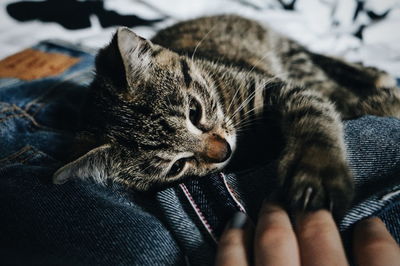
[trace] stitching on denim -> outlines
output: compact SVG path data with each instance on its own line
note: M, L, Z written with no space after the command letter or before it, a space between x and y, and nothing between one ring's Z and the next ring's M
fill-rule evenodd
M86 74L91 68L92 70L92 66L85 68L77 72L74 72L69 75L68 75L63 79L60 80L60 82L52 86L45 91L47 92L45 92L39 96L33 99L25 105L25 111L29 111L30 107L34 104L38 102L42 99L44 98L51 93L57 88L64 83L82 75Z
M72 77L67 79L66 79L50 88L47 92L35 99L30 102L26 105L24 109L28 112L33 105L37 104L38 106L38 107L32 115L34 118L38 112L39 113L43 108L45 108L48 104L49 103L40 102L38 101L44 99L49 95L59 86L63 84L63 83L72 79L76 77ZM86 78L82 77L75 82L79 83L80 81L85 79ZM84 75L88 72L84 71L86 72L80 73L80 74ZM35 102L33 101L38 100Z
M1 102L0 103L0 104L4 104L8 106L6 107L4 107L4 108L0 110L0 113L6 113L6 112L15 110L15 108L13 106L9 107L10 105L9 103Z
M7 120L11 118L19 117L23 117L25 115L21 114L14 114L7 116L1 119L0 118L0 123L2 123Z
M55 132L64 133L65 131L52 128L45 126L37 122L35 118L28 113L27 112L27 111L14 104L13 104L11 109L8 110L20 111L20 114L13 114L3 117L5 118L0 119L0 123L1 123L11 118L20 117L28 119L32 124L38 128L46 131L50 131Z
M9 111L20 112L19 114L17 113L13 113L9 115L7 115L1 119L0 118L0 122L3 122L8 119L15 117L23 117L27 115L30 116L25 111L16 105L15 104L11 104L2 102L0 102L7 105L11 107L7 108L7 107L1 110L2 112L0 113L4 113ZM35 120L34 124L37 125L35 124L39 125L38 124Z
M213 232L213 230L211 226L200 209L197 205L186 186L183 184L179 184L180 188L183 190L184 194L200 220L213 240L216 244L217 242L216 238Z
M46 153L45 153L33 146L27 145L31 148L30 153L31 151L31 155L20 161L18 161L22 164L23 164L28 161L32 159L32 158L37 156L37 155L48 158L53 159L55 162L56 160L54 158Z
M46 128L46 127L38 123L35 119L35 118L28 114L25 110L21 108L16 105L14 105L16 110L20 111L22 115L31 121L33 125L34 125L39 128L43 128L42 129Z
M397 186L391 187L393 188L389 190L391 191L386 191L380 196L379 197L380 200L385 201L390 201L399 197L400 195L400 185L395 185Z
M1 123L5 122L7 120L12 118L16 118L20 117L21 118L25 118L31 122L34 126L42 130L54 132L59 132L64 133L65 131L60 130L47 127L40 124L33 118L28 114L12 114L1 119L0 122Z
M372 216L378 216L382 213L391 208L392 204L396 204L400 203L400 194L393 195L391 198L386 200L382 199L384 196L399 189L400 189L400 185L397 185L388 192L386 189L384 194L380 192L377 194L364 200L356 206L353 206L352 209L345 217L346 220L350 219L350 223L347 221L345 223L341 222L340 227L340 231L346 230L350 226L355 223L365 218ZM369 205L370 206L366 213L362 213L365 205ZM371 201L376 203L376 205L371 206Z
M1 114L11 111L14 111L15 110L15 106L14 105L7 102L4 102L0 101L0 105L1 104L6 106L2 109L0 111Z
M52 157L45 153L30 145L27 145L22 148L16 152L8 156L1 159L0 160L0 164L4 163L5 162L14 162L24 164L30 160L37 155L39 155L47 157L52 158ZM29 155L25 157L21 158L20 157L28 152L29 154Z
M239 210L240 211L247 214L247 213L244 207L241 203L237 196L236 197L236 193L228 183L227 184L226 176L225 174L221 172L219 175L222 179L226 189Z
M382 200L389 200L395 198L399 195L400 195L400 190L396 190L398 191L394 191L385 195L380 199Z
M12 153L12 154L1 159L0 158L0 163L7 162L7 161L12 162L21 162L17 158L26 153L32 150L34 150L32 146L28 145L25 146L16 152ZM32 155L27 158L30 158L35 154L34 152Z
M28 156L17 161L18 162L22 164L24 164L28 161L29 161L34 157L39 154L41 154L38 150L32 147L31 148L29 151L26 152L30 152L29 156Z
M40 111L48 104L45 105L44 103L36 103L38 106L34 112L32 113L32 117L35 117L39 112ZM33 105L30 106L30 107L31 108ZM27 111L29 111L28 109Z
M368 216L378 216L383 215L381 214L385 212L390 209L391 209L395 206L400 205L400 199L399 195L396 195L394 198L396 199L391 198L390 200L386 201L385 200L385 205L380 208L380 209L377 210L372 214Z

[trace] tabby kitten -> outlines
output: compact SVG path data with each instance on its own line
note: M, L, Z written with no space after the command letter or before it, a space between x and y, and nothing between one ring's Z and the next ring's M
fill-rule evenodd
M161 188L183 180L186 176L203 176L223 169L233 157L239 167L252 167L259 158L279 159L278 176L288 204L293 208L315 209L327 207L339 212L351 201L353 189L351 174L348 167L341 120L368 114L400 117L400 94L393 79L383 72L376 69L313 53L298 44L251 20L232 15L223 15L196 19L179 23L161 31L150 41L142 38L127 28L119 28L108 46L99 51L96 60L96 74L83 110L83 127L77 142L82 151L79 158L61 168L54 175L54 183L61 184L72 178L91 178L100 183L111 180L142 191Z

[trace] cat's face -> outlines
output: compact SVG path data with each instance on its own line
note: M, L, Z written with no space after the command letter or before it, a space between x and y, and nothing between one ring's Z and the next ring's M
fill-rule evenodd
M115 180L123 182L139 190L144 190L175 182L186 176L202 176L221 169L227 164L235 147L236 136L234 128L230 125L216 89L208 72L187 57L182 56L142 39L129 30L122 27L118 32L111 44L98 55L96 64L98 74L92 85L89 112L97 132L106 143L108 167L113 169L112 175ZM109 58L118 56L119 60ZM106 175L111 171L104 170Z

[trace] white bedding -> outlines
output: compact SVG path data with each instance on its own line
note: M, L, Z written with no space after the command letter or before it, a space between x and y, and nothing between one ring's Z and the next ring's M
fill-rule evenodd
M400 78L400 0L296 0L294 6L294 10L285 9L282 3L286 3L286 8L290 8L290 0L198 0L194 1L180 0L161 1L157 0L104 0L105 9L115 11L122 15L134 15L147 19L165 18L152 26L144 26L134 27L135 32L149 39L159 29L178 21L205 15L228 13L238 14L258 20L295 39L315 51L344 57L352 61L356 61L382 68ZM100 47L106 44L110 39L115 27L102 28L98 18L95 14L90 16L91 27L77 30L69 30L54 22L43 22L37 21L19 22L8 15L6 8L8 4L16 2L11 0L2 0L0 4L0 59L45 39L61 39L85 45L91 47ZM354 35L363 27L362 39ZM379 19L372 19L380 16L384 17ZM386 16L381 16L387 12Z

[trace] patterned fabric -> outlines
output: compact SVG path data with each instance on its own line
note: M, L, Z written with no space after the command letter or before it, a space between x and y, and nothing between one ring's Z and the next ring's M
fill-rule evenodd
M266 24L298 41L314 51L330 54L382 68L396 76L400 76L400 62L398 58L400 54L400 34L397 34L400 23L400 4L398 0L241 0L200 0L196 1L174 0L165 1L151 0L142 1L122 0L87 1L75 0L57 0L27 1L4 0L0 2L0 42L1 46L0 59L46 39L60 39L91 47L101 47L108 43L117 25L123 25L131 27L141 36L149 38L159 29L185 19L214 14L233 13L257 20L261 23Z

